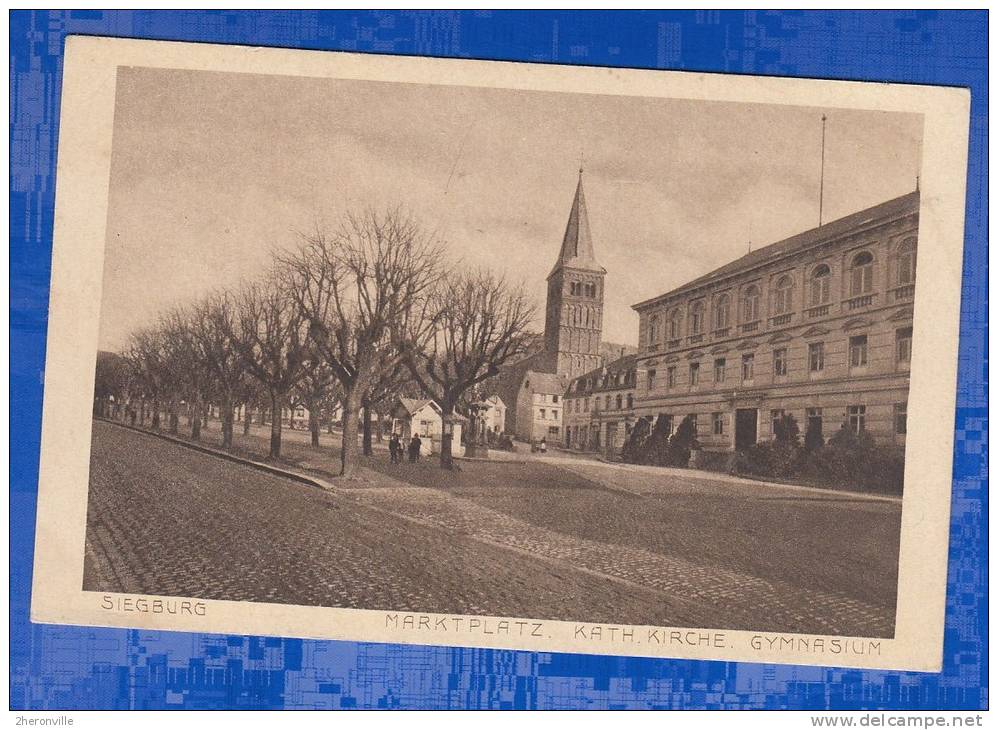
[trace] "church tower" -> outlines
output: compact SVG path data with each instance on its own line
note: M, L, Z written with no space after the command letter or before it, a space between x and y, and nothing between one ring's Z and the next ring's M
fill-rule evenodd
M572 378L602 366L601 349L605 269L596 261L588 218L581 170L559 257L547 279L548 284L545 329L545 348L550 364L558 374Z

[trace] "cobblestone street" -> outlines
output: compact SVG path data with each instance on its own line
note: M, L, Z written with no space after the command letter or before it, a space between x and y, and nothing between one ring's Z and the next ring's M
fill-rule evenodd
M443 473L433 461L393 467L379 454L368 459L360 481L339 484L333 494L107 423L94 422L85 589L362 608L502 615L612 623L647 624L876 636L893 634L900 503L754 484L729 484L579 460L554 458L523 462L462 462L460 472ZM314 450L292 440L286 444L292 464L321 472L336 457L333 448ZM255 435L239 440L239 449L253 453Z

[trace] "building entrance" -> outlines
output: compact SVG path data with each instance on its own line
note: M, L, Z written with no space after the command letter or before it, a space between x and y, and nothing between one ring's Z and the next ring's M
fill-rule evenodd
M737 409L735 420L735 446L737 450L743 450L757 443L757 433L758 413L758 409Z

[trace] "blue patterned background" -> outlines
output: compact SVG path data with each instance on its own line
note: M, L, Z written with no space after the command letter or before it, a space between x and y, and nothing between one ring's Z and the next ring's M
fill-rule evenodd
M10 627L11 707L21 709L208 708L596 708L977 709L987 707L987 90L987 16L984 11L794 12L711 11L683 12L426 12L22 11L11 13L10 225L11 307ZM33 542L63 41L69 33L391 53L958 85L973 89L950 557L943 673L939 675L732 663L611 658L587 656L30 625L28 618Z

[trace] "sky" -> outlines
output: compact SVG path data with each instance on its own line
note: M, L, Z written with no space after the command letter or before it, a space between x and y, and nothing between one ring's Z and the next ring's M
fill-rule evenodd
M495 268L536 298L538 332L542 329L546 277L558 255L581 165L596 257L607 270L603 339L622 344L637 344L637 316L630 305L665 292L757 248L814 227L818 219L822 113L827 115L823 218L827 222L914 190L920 165L922 118L918 115L836 109L726 103L138 68L118 69L99 349L121 350L131 332L154 321L161 311L217 288L234 286L265 271L274 251L298 245L298 232L333 223L347 211L401 205L444 240L454 263Z

